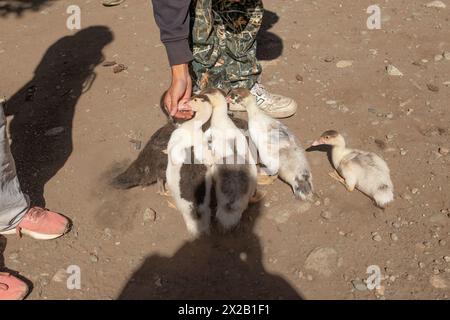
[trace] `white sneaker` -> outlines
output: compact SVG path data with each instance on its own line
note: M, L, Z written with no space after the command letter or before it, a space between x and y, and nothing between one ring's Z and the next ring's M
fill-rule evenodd
M279 95L275 94L269 93L264 86L256 82L250 91L256 98L257 103L258 107L262 110L268 115L274 118L286 118L291 116L295 114L297 109L297 103L293 99ZM230 111L245 111L245 109L238 105L230 106Z

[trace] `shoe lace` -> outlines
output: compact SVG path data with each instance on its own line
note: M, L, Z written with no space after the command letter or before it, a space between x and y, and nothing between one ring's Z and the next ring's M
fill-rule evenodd
M272 95L263 85L259 83L255 83L255 84L253 87L253 89L258 96L263 96L267 103L266 105L269 104L271 104L274 100Z
M47 210L43 208L38 207L34 207L30 209L29 210L27 214L27 218L32 221L36 221L40 219L45 214Z

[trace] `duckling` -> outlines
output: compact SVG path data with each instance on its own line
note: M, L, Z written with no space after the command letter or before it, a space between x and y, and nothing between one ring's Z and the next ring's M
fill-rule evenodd
M167 151L167 146L170 138L177 126L173 123L169 122L154 133L144 148L140 153L135 161L122 173L113 179L112 184L115 188L122 189L128 189L137 186L148 186L157 183L158 187L158 193L162 195L167 195L167 192L165 188L166 170L168 162Z
M230 103L246 110L248 114L250 136L258 151L260 157L259 161L266 166L268 174L273 175L278 174L280 178L291 186L294 194L298 199L310 201L313 199L313 192L312 176L309 164L306 158L305 153L299 141L289 129L279 121L274 119L267 115L258 108L256 103L256 99L247 89L233 89L227 97Z
M383 159L374 153L354 149L346 148L346 143L344 137L335 130L331 130L323 133L320 138L312 144L313 146L328 145L332 147L331 157L333 165L339 174L335 172L330 173L330 176L342 183L346 186L347 190L351 192L356 188L373 199L379 207L384 208L388 204L394 200L393 189L393 184L391 180L389 167Z
M194 118L184 123L172 133L171 137L168 144L168 163L166 171L166 175L167 185L170 192L175 201L177 208L182 214L188 230L195 238L204 233L209 233L211 215L210 204L212 181L212 174L211 159L209 156L207 142L203 133L202 126L211 118L212 108L207 97L199 95L193 97L188 103L190 107L195 113Z
M211 120L211 143L214 160L214 173L215 192L217 200L217 205L216 218L225 231L229 230L237 226L240 221L242 214L248 206L250 202L254 202L257 196L256 189L256 182L257 170L253 155L250 151L245 135L236 126L230 118L227 113L228 108L224 93L219 90L215 89L202 92L209 98L213 108L213 112Z

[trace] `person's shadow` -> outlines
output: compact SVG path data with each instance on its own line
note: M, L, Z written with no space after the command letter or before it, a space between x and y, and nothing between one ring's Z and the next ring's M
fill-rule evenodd
M30 197L32 205L46 206L43 196L45 184L62 168L72 151L72 123L76 105L81 95L89 90L95 78L94 68L104 60L102 53L103 48L113 40L113 35L109 28L102 26L94 26L79 31L72 35L61 38L48 49L34 73L34 77L7 101L5 114L14 116L10 124L11 150L16 163L20 183L23 191Z
M283 52L283 42L281 38L277 35L269 31L279 20L279 16L274 12L265 9L262 24L257 37L257 60L273 60L281 56Z
M158 255L149 256L132 275L117 299L125 300L172 299L192 300L197 299L221 300L230 299L302 299L301 295L283 278L269 273L262 264L262 250L259 238L252 232L260 211L259 206L255 204L245 212L239 227L235 230L225 235L213 229L210 235L186 243L171 257L165 257Z

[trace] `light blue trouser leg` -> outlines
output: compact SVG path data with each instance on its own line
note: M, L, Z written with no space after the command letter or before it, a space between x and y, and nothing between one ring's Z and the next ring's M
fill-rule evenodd
M25 214L29 206L28 197L22 193L16 172L15 164L10 149L9 142L6 135L6 120L1 103L0 104L0 232L9 230L15 228Z

